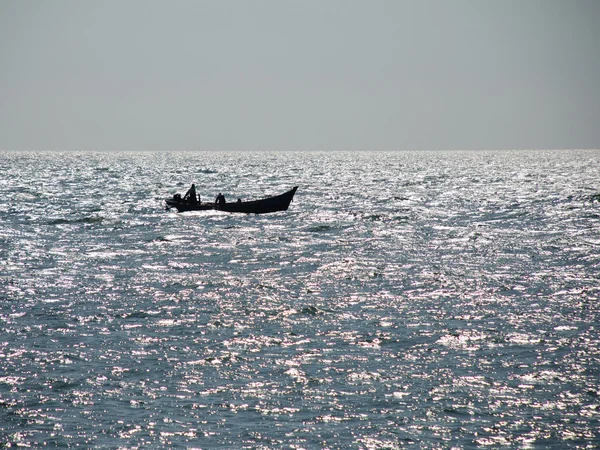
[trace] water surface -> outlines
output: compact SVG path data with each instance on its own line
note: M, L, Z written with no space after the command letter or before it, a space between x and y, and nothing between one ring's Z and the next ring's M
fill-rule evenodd
M0 162L0 322L0 440L4 445L115 448L420 448L598 448L600 424L600 151L498 151L494 152L234 153L0 153ZM267 215L235 215L215 211L182 213L164 210L163 198L185 190L194 182L205 201L222 191L230 199L270 196L300 185L289 211Z

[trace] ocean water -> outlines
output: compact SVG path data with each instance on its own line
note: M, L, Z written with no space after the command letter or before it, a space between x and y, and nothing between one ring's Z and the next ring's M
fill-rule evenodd
M77 448L420 449L481 448L580 449L600 447L600 150L570 151L215 153L106 153L0 152L0 446ZM289 211L269 215L235 215L215 211L182 213L164 210L163 199L194 184L204 200L221 192L232 200L278 194L298 184L299 189Z

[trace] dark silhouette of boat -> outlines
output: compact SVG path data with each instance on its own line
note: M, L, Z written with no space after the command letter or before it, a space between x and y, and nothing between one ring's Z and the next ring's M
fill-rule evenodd
M235 213L261 214L287 210L299 186L295 186L291 190L279 195L256 200L231 202L200 202L182 198L180 194L176 194L171 198L165 200L168 209L175 208L180 212L191 211L218 210Z

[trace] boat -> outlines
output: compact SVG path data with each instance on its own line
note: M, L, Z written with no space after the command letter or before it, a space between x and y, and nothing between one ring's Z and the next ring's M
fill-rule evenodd
M195 211L216 210L234 213L261 214L287 210L299 186L295 186L290 190L282 194L255 200L243 201L239 199L235 202L228 203L223 200L222 202L195 202L182 198L180 194L176 194L171 198L165 200L167 209L175 208L178 212Z

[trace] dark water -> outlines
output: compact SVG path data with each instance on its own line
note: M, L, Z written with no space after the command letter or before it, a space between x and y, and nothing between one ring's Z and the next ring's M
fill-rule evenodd
M436 448L600 448L600 151L509 151L501 152L299 153L0 153L0 351L0 442L7 446L125 448L353 448L357 449ZM301 186L288 212L257 216L210 212L177 214L163 210L162 198L185 190L193 181L206 200L221 191L231 198L257 198Z

